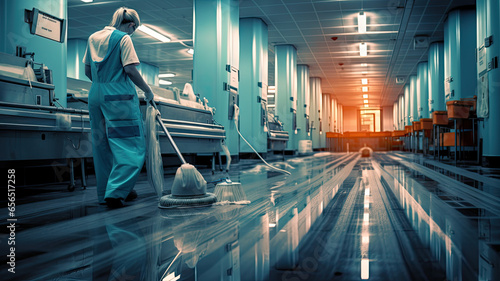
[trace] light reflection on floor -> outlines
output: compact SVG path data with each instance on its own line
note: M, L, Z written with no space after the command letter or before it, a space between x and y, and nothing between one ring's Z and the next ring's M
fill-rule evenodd
M479 252L477 235L472 237L468 233L479 228L460 230L466 218L440 198L432 196L429 182L421 177L413 179L413 175L385 155L361 160L355 155L320 153L307 157L289 159L285 162L274 162L276 166L293 171L290 177L269 170L256 161L244 160L240 165L232 165L231 180L241 182L250 204L176 210L158 210L155 195L142 174L136 188L140 197L123 209L111 210L96 203L95 186L69 193L57 186L47 187L50 192L24 198L18 209L19 226L16 238L16 280L291 280L355 280L359 279L388 280L403 276L424 277L430 280L442 280L445 268L447 278L469 278L470 274L478 276ZM415 259L409 268L405 254L412 251L416 254L426 253L425 257L437 262ZM497 230L499 218L488 214L491 231ZM484 249L480 252L494 262L498 252ZM209 170L202 171L207 181L216 180L220 175L211 175ZM376 161L393 164L383 166L385 172L378 171ZM380 173L387 173L388 177L381 184ZM495 275L495 269L486 269L485 274ZM459 244L469 240L476 246ZM89 185L96 181L89 177ZM165 184L171 184L172 175Z

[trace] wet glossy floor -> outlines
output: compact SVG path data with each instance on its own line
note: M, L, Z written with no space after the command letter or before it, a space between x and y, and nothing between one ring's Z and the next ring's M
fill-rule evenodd
M244 160L231 168L230 178L241 183L250 204L170 210L159 209L153 190L142 175L136 187L140 197L121 209L111 210L97 203L92 176L86 190L67 191L63 185L28 187L17 198L15 241L15 274L8 272L7 259L2 268L7 280L300 280L499 280L500 213L500 187L497 170L444 166L423 157L402 153L379 153L370 158L360 158L358 154L318 153L312 156L290 159L272 164L290 171L292 176L270 171L258 161ZM212 175L209 170L201 170L207 181L217 180L224 174ZM8 253L7 242L8 232L2 232L2 253ZM5 211L2 215L2 229L7 228ZM167 185L173 181L173 175L167 175ZM210 184L209 191L213 193L214 185Z

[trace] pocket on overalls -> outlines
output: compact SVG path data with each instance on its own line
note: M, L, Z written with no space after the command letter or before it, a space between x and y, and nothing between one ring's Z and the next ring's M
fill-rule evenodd
M106 113L105 113L110 121L121 120L133 120L138 119L137 108L138 106L136 98L136 94L113 94L111 95L105 95L104 98Z

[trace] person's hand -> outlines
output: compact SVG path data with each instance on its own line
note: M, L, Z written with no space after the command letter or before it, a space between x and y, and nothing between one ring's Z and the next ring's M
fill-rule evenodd
M148 103L154 99L154 95L152 91L148 91L144 93L145 96L144 100Z

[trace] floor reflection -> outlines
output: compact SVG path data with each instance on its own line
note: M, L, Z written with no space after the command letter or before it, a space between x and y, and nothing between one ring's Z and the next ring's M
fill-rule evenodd
M431 175L403 165L402 155L375 153L372 158L360 158L359 154L321 153L274 164L292 171L292 176L274 172L254 162L233 167L229 174L233 181L241 182L250 204L178 209L158 209L154 192L143 176L136 189L140 195L137 201L122 209L110 210L95 203L95 187L58 197L56 192L41 200L37 196L24 198L18 212L21 226L16 238L19 243L16 254L18 272L13 280L260 280L407 280L411 278L433 280L475 280L485 277L500 276L496 267L487 265L497 264L500 227L500 212L495 213L498 189L487 184L476 184L478 190L492 195L485 208L453 193ZM207 179L218 177L205 171Z

